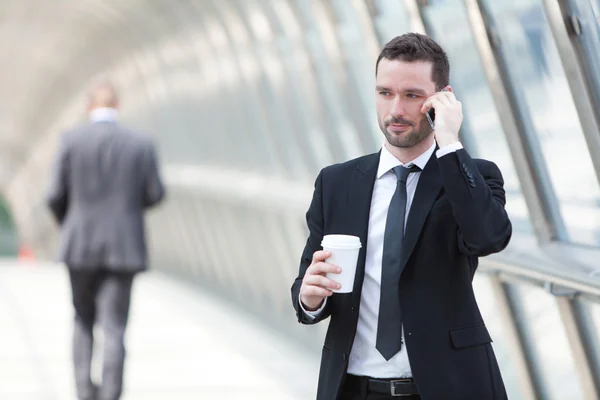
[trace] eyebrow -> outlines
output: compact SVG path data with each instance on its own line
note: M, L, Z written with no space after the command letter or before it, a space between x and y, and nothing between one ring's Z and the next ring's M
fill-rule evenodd
M425 90L418 88L408 88L403 91L410 93L419 94L425 96L426 94Z
M423 89L417 88L407 88L402 91L409 93L419 94L425 96L428 94ZM389 88L384 86L377 85L376 87L376 91L393 91Z

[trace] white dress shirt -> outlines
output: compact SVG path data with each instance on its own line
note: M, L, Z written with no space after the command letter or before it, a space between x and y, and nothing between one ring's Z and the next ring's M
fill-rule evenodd
M118 118L118 110L114 108L104 107L96 108L92 110L89 114L89 118L92 123L101 122L115 122Z
M379 165L373 191L369 217L364 280L358 318L357 329L349 359L348 374L378 378L401 378L412 377L405 341L400 352L387 361L376 348L376 341L380 299L384 235L387 215L389 206L397 185L397 179L392 169L399 165L403 165L384 145L381 150ZM421 173L417 172L409 175L407 181L407 199L405 225ZM435 150L435 141L430 148L414 160L405 165L417 165L422 171ZM435 154L438 158L462 148L461 143L455 143L438 150ZM305 311L300 301L302 308L307 315L312 318L316 317L325 306L325 301L319 310L312 312Z

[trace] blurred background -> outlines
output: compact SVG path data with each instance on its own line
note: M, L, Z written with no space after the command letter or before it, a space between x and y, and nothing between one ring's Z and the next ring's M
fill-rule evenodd
M495 161L504 173L508 211L515 227L511 244L503 253L483 259L475 283L479 304L491 333L510 399L599 399L600 390L600 0L79 0L4 0L0 2L0 248L6 259L0 270L0 372L15 379L0 379L0 399L67 399L71 397L68 350L71 313L65 271L50 263L56 251L58 230L43 201L60 132L85 118L85 93L94 79L110 77L122 94L122 122L155 134L168 193L168 201L150 215L149 228L152 269L134 292L125 399L251 398L258 386L273 388L273 398L313 399L325 323L311 327L297 325L289 296L307 233L304 217L317 173L324 166L378 150L384 139L377 125L373 96L375 59L383 45L393 37L412 30L429 34L447 51L451 64L451 83L465 110L461 140L471 155ZM189 352L189 348L157 348L176 338L206 345ZM253 383L239 384L256 371Z

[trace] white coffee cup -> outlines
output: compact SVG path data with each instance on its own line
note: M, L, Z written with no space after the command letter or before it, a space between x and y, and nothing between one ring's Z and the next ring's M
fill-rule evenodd
M341 284L341 289L331 290L336 293L350 293L353 289L358 258L359 253L361 246L360 238L355 236L335 234L333 235L325 235L321 243L324 250L329 251L331 255L325 262L341 267L342 273L327 273L327 278L331 279Z

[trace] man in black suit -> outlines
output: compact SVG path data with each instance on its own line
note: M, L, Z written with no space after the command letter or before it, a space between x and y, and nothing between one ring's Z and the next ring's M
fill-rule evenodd
M376 63L376 103L379 125L386 139L380 152L324 168L316 179L314 196L306 216L310 233L301 259L299 274L292 287L292 300L300 323L313 324L331 317L323 349L317 399L369 400L394 398L436 400L490 400L507 398L500 371L491 346L492 341L479 311L472 287L472 280L480 257L504 250L510 240L512 227L505 210L505 194L501 172L493 162L471 158L459 142L459 130L463 119L461 102L457 101L449 84L449 64L445 52L429 37L411 32L391 40L383 49ZM352 293L332 295L338 284L324 275L339 272L339 267L323 262L331 255L321 249L321 241L326 234L344 234L358 236L362 244ZM431 109L435 109L435 127L431 126L425 115Z

